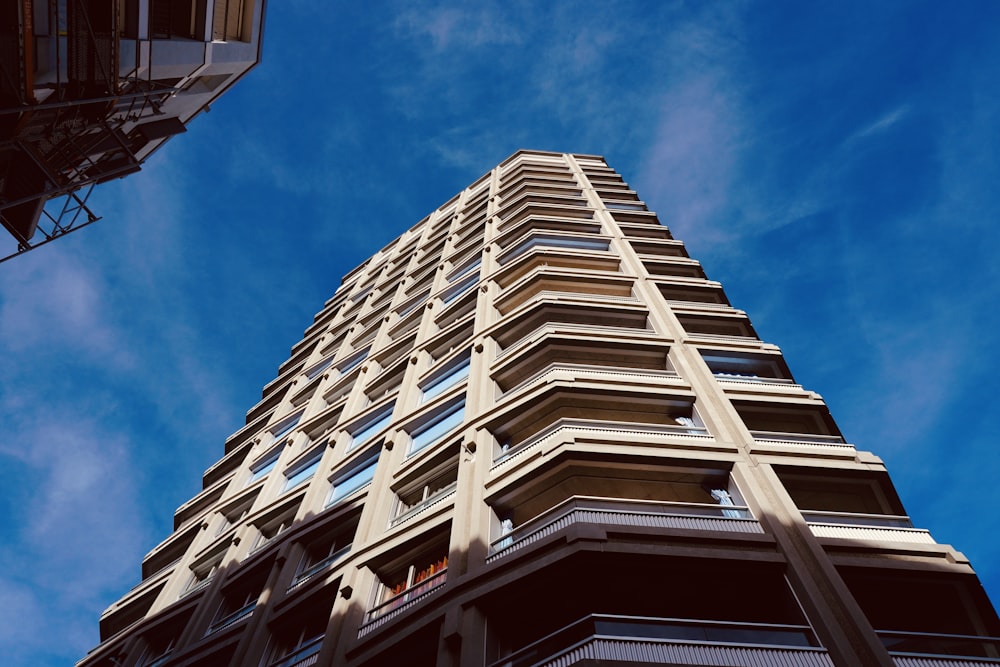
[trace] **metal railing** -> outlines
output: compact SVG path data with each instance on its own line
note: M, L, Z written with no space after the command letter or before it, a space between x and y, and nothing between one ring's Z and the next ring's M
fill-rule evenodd
M257 604L257 600L254 601L214 622L206 632L206 636L220 631L232 626L241 621L251 616Z
M751 430L751 434L756 441L767 443L786 443L795 444L853 448L852 444L846 443L842 437L833 435L771 431Z
M390 527L394 527L406 522L430 507L439 503L445 500L453 495L457 486L457 481L454 481L434 493L427 498L415 504L399 515L393 518L390 522Z
M368 621L360 627L358 635L360 637L365 635L384 624L433 594L446 583L447 575L447 567L401 593L372 608L367 614Z
M296 576L287 590L291 591L331 566L350 552L352 545L348 544L327 557L304 570Z
M662 384L664 380L676 380L680 377L675 371L666 369L655 369L636 367L597 366L564 362L551 362L514 386L502 392L501 396L506 396L511 392L527 388L543 380L558 379L548 377L561 372L570 375L575 379L601 379Z
M600 523L624 526L702 530L714 530L747 534L763 534L762 529L747 507L742 506L662 501L641 501L625 499L583 496L572 496L491 543L491 552L486 562L493 562L576 523Z
M309 667L317 662L324 637L322 635L311 640L299 648L288 654L268 664L268 667Z
M560 418L526 441L513 446L502 446L491 468L491 472L495 471L511 460L522 455L557 436L575 437L576 433L600 437L659 437L668 436L712 440L713 436L703 427L669 424L656 424L625 422L592 421L584 419Z
M725 645L794 648L807 651L820 651L811 629L804 625L749 623L593 614L578 620L538 640L491 664L490 667L526 667L547 663L588 641L600 638L622 639L643 642L667 643L691 645Z
M888 651L894 655L900 654L926 656L939 656L943 655L978 658L983 658L1000 663L1000 637L912 632L878 630L877 634Z
M802 514L807 523L814 523L853 526L876 526L884 528L903 528L912 529L913 525L909 517L904 515L874 514L808 510L802 510Z

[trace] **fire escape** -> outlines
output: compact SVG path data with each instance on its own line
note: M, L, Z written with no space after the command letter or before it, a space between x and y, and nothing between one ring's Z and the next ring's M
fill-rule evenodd
M140 170L139 151L150 142L185 131L180 119L164 114L161 106L176 91L171 82L139 77L140 44L137 35L137 2L130 0L6 0L0 12L0 223L17 240L17 250L0 259L0 263L99 220L87 203L93 186ZM50 76L46 82L35 82L37 4L46 3L48 25L37 31L49 35ZM135 63L122 63L122 44L133 40ZM156 7L170 6L161 0Z

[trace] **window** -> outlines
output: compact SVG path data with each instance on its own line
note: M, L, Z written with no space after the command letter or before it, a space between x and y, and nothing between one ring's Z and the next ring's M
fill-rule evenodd
M578 249L583 250L608 251L609 246L609 240L599 238L584 238L543 234L535 234L516 246L504 255L500 261L501 265L508 263L533 248L541 246L553 248Z
M256 461L251 467L251 475L247 483L250 484L266 476L275 466L281 453L282 448L280 445L272 449Z
M372 450L359 458L333 479L333 484L327 506L333 505L369 484L373 479L379 456L379 448L372 448Z
M221 563L222 553L216 557L212 558L209 562L191 567L191 577L186 585L182 595L186 595L193 593L206 587L210 584Z
M423 385L421 400L426 401L442 393L446 390L457 385L468 377L470 366L470 355L466 353L430 377Z
M411 442L409 454L413 454L439 441L461 424L464 420L464 395L459 402L447 407L443 411L432 417L430 421L411 433Z
M294 588L322 572L345 556L350 551L357 526L356 518L348 530L339 532L333 535L328 535L313 543L306 546L306 550L290 588Z
M355 426L351 432L352 440L348 449L350 450L368 441L387 427L391 420L394 407L394 402L392 402L368 416L365 420Z
M451 493L456 487L457 481L458 467L457 460L443 471L433 475L419 484L397 494L396 508L391 525L394 526L400 524L434 504Z
M414 559L411 564L390 572L388 576L380 577L380 583L375 606L369 613L369 621L388 612L404 606L418 597L445 583L447 573L448 557L445 545L428 555Z
M239 523L248 515L253 502L257 495L256 493L245 501L233 507L221 511L222 519L216 532L216 537L229 530Z
M701 353L706 363L715 376L724 379L728 378L749 381L772 382L791 382L790 376L781 357L774 355L757 355L733 352L702 351Z
M417 297L413 298L397 310L398 316L402 319L424 303L429 295L429 291L423 293Z
M467 277L448 289L442 296L443 303L446 305L453 302L464 294L478 282L479 278L478 272Z
M645 211L646 209L645 205L643 204L630 203L618 201L606 201L605 204L608 209L612 209L634 211Z
M272 435L274 440L278 440L291 432L301 419L303 412L302 410L284 418L268 430Z
M324 371L331 366L333 358L329 357L315 364L308 369L304 371L307 379L312 380Z
M336 366L338 370L342 375L348 373L362 363L367 356L369 349L366 348L353 354Z
M297 635L290 637L285 641L278 641L272 654L273 658L267 667L292 667L299 665L312 664L307 661L320 652L324 636L322 632L315 635L310 627L301 630Z
M318 468L322 455L325 449L325 444L314 449L303 461L287 470L285 473L286 480L282 491L286 491L296 487L308 480L313 476Z
M248 555L256 553L270 544L283 532L291 525L294 517L294 513L290 513L263 525L258 526L259 533Z
M247 591L237 594L231 594L226 596L206 634L207 635L223 630L251 616L257 604L259 596L259 591Z
M448 277L448 282L453 282L474 270L479 268L481 264L481 256L477 254L469 261L454 270Z

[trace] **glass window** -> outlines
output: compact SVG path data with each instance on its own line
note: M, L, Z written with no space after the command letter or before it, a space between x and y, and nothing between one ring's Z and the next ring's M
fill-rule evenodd
M479 281L479 274L477 273L467 277L446 291L442 298L444 304L450 304L464 294Z
M312 380L328 368L329 368L332 363L332 357L320 361L305 371L306 379Z
M342 374L348 373L362 363L367 356L369 350L367 348L353 354L343 361L337 366L338 371Z
M516 246L502 257L500 263L505 264L533 248L541 246L547 247L605 251L609 248L608 240L601 238L585 238L539 234L535 234Z
M318 468L325 446L324 445L317 448L299 464L291 468L285 473L286 481L283 490L287 491L301 484L311 478L315 473Z
M375 447L371 452L362 457L354 464L334 478L333 485L327 505L331 505L350 495L370 483L374 476L379 456L379 450Z
M271 450L255 462L251 467L251 476L247 483L248 484L252 483L264 477L275 467L281 452L280 446Z
M270 431L274 439L279 439L291 432L298 423L302 416L303 410L284 418L271 428Z
M352 449L368 441L387 427L391 420L394 406L394 403L391 403L369 416L366 420L355 426L355 430L351 430L352 439L348 449Z
M481 256L477 254L472 259L465 264L455 269L448 277L448 281L452 282L466 275L475 269L479 268L481 264Z
M446 390L457 385L468 377L470 365L470 355L466 354L431 377L422 388L422 401L426 401L442 393Z
M461 424L464 420L464 396L461 401L448 407L429 422L411 434L412 438L409 454L413 454L437 442Z

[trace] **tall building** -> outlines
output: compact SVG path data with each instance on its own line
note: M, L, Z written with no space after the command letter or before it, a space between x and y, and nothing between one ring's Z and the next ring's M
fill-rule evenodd
M966 558L910 522L880 459L846 442L819 394L796 384L777 346L759 339L746 313L736 308L618 174L598 156L518 151L352 271L306 331L203 480L203 491L176 510L174 532L142 560L142 581L100 617L102 643L79 664L87 667L193 665L261 667L433 665L502 667L659 664L682 665L972 667L998 664L1000 622Z
M86 203L93 185L135 173L146 158L170 138L185 131L185 125L259 61L265 0L5 0L0 6L0 220L18 248L0 260L36 247L98 219ZM47 201L59 198L62 204L46 211Z

